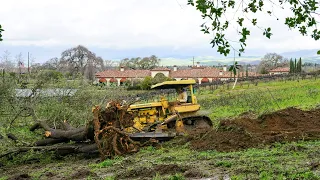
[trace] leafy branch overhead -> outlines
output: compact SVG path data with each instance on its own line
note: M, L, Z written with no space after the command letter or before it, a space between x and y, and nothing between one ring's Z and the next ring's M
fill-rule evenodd
M237 74L237 69L241 68L240 67L240 64L239 66L237 61L235 61L233 65L230 66L229 71L230 72L232 72L234 76Z
M269 39L273 35L271 27L261 27L259 24L259 20L256 18L258 13L265 13L270 16L274 16L278 20L279 20L273 10L274 6L282 9L282 11L288 8L292 11L293 15L286 18L284 24L288 26L291 29L298 29L301 35L306 36L310 36L315 40L320 40L320 29L316 28L317 22L315 17L320 15L317 11L319 7L319 3L318 0L307 0L303 1L295 0L285 0L287 1L280 0L276 1L268 0L270 1L256 0L243 0L239 1L231 0L188 0L188 5L194 6L202 14L202 18L208 21L201 25L201 30L206 34L212 34L213 38L210 43L213 47L217 47L217 51L225 56L229 54L231 49L235 49L231 44L232 40L229 40L226 36L226 32L231 28L236 29L240 37L236 42L238 45L237 51L239 52L239 56L244 52L247 40L250 35L249 24L262 30L262 35ZM227 14L230 14L231 11L233 17L229 19L228 18ZM232 24L233 19L235 22Z
M4 30L3 31L1 24L0 27L0 41L4 40L2 38L2 34L1 34Z

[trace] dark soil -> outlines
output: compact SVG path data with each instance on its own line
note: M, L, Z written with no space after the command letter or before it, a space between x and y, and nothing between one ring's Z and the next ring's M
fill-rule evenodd
M14 176L9 179L10 180L28 180L32 178L27 174L20 174L15 176Z
M200 178L205 177L207 176L203 174L202 171L196 168L192 169L190 169L186 171L183 175L185 176L183 177L190 178Z
M157 173L161 175L171 174L182 173L186 172L188 170L193 168L188 166L183 166L175 164L159 164L158 165L154 165L154 166L149 168L141 167L134 168L133 170L127 171L123 173L120 173L117 178L124 178L143 177L154 177Z
M186 166L179 166L176 164L160 164L162 165L157 165L153 167L154 171L160 174L160 175L169 174L173 174L177 173L184 172L188 169L190 168Z
M72 174L71 178L74 179L80 179L87 178L88 176L92 177L96 177L97 175L95 173L88 171L90 170L84 169L80 169L82 170L78 170L76 173Z
M320 139L320 110L303 111L295 108L289 108L270 114L264 115L256 119L252 119L248 117L243 117L233 120L225 120L221 121L219 128L215 130L209 129L199 129L189 134L185 140L186 141L190 141L191 147L196 150L214 150L227 152L231 151L235 151L252 147L264 146L276 142L287 142L301 140L311 140Z

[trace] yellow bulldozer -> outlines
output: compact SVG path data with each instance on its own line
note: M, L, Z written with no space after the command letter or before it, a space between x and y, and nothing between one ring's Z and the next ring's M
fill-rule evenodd
M157 101L145 103L137 103L131 104L127 110L129 113L133 115L133 126L125 128L123 131L127 133L133 139L153 138L158 139L164 138L162 139L171 138L185 133L195 128L208 128L212 127L212 122L208 116L200 112L201 107L198 103L195 95L194 86L197 82L194 80L182 80L178 81L167 81L153 85L151 89L155 90L174 89L181 94L176 94L178 98L168 98L164 93L159 96ZM182 95L182 99L179 99L179 95Z

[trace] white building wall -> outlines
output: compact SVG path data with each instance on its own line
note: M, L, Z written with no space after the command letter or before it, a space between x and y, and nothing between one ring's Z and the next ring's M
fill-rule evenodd
M271 72L268 74L272 75L285 74L289 74L289 72Z
M169 77L169 71L151 71L151 76L153 77L158 73L162 73L167 77Z

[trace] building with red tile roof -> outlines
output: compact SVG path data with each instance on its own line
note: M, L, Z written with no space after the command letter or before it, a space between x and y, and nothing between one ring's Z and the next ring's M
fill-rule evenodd
M269 71L270 76L271 75L282 74L288 74L290 72L290 68L288 67L280 67L270 70Z
M120 68L120 70L106 70L102 72L98 72L95 77L99 79L99 82L105 82L108 84L112 82L117 82L118 86L123 82L128 80L132 82L135 80L143 80L147 76L154 77L156 74L161 73L168 77L176 80L189 79L195 79L199 84L207 82L211 82L217 80L224 80L233 79L232 73L228 71L225 66L222 70L217 68L211 67L201 66L197 65L190 68L184 69L179 69L175 65L172 70L166 67L159 67L149 70L138 70L126 69L123 67ZM252 77L253 76L258 76L258 74L253 72L248 72L248 76ZM241 77L246 76L245 72L240 72L236 77Z

